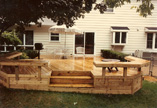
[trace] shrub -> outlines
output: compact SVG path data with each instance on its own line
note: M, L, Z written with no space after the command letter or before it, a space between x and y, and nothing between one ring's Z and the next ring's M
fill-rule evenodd
M109 50L101 50L101 56L105 58L118 59L122 61L127 61L123 58L128 55L126 54L115 51Z
M27 56L31 59L33 59L37 57L38 56L38 52L35 50L23 50L24 54L25 52Z
M29 58L25 52L22 52L22 56L21 54L20 59L29 59Z

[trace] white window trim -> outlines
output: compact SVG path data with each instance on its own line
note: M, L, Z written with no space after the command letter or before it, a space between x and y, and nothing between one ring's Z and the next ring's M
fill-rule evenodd
M156 34L157 34L156 32L147 32L146 35L146 50L156 50L157 52L157 48L155 48L155 36L157 36ZM148 33L153 33L152 48L147 48L147 39Z
M26 35L27 34L23 34L23 45L18 45L16 46L20 46L24 48L25 50L27 46L28 47L33 47L34 50L34 30L33 32L33 45L26 45L26 40L25 42L26 38L25 39ZM9 45L3 44L5 45L0 45L0 46L4 46L4 49L5 50L1 51L0 52L10 52L7 50L7 46L13 46L13 45ZM14 45L14 50L16 51L16 47ZM30 31L32 31L31 29ZM26 31L27 31L27 30L26 29Z
M49 41L52 42L61 42L61 34L59 33L58 32L59 36L59 40L58 41L56 40L51 40L51 33L53 32L49 32Z
M128 32L124 31L120 30L122 31L117 31L113 32L112 39L113 39L112 44L113 45L124 45L128 44ZM116 32L120 32L120 43L115 43L115 36ZM122 33L122 32L126 32L126 43L121 43Z

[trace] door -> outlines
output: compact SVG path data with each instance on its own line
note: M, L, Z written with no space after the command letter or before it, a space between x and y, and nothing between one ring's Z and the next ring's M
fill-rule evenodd
M88 33L85 33L85 54L94 54L94 33L90 32L86 32Z
M75 48L74 46L75 50L75 55L76 53L76 48L79 47L85 47L85 54L94 54L94 33L92 32L87 32L82 35L75 35Z

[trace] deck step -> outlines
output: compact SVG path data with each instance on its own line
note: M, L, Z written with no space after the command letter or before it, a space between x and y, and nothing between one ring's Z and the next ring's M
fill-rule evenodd
M52 76L49 78L60 79L92 79L92 77L90 76Z
M75 87L78 88L76 87L83 88L92 88L94 86L91 84L51 84L48 86L53 87Z
M91 72L89 71L52 71L51 76L91 76Z
M55 78L51 78L50 80L50 84L93 84L93 79L70 79L64 78L66 79Z

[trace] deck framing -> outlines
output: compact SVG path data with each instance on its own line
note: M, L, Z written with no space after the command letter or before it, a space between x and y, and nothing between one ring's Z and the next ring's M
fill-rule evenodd
M30 60L28 65L26 62L26 66L32 66L33 62L36 65L33 66L36 66L38 71L36 72L39 74L31 74L33 75L25 74L21 74L17 73L13 74L7 74L6 72L0 71L0 83L4 85L5 87L10 88L17 89L36 90L52 91L65 92L70 92L85 93L104 94L133 94L137 91L142 88L142 73L138 63L136 67L133 65L136 69L132 70L137 74L131 75L127 75L129 71L129 70L126 65L121 64L121 68L123 65L124 69L122 67L122 75L120 76L113 76L113 74L108 73L105 67L112 63L108 63L110 64L96 62L101 64L101 66L96 64L95 65L102 68L102 71L98 70L99 73L102 73L100 74L95 74L95 70L91 71L84 70L80 71L76 70L70 71L72 70L65 71L67 70L61 71L62 70L56 71L52 70L52 73L46 75L42 74L41 69L41 67L49 66L44 62L40 63L38 60L38 66L33 60L32 64ZM91 84L85 84L83 83L79 85L80 84L64 84L62 86L54 84L50 85L51 79L52 78L62 78L66 80L72 81L74 79L78 79L74 81L75 83L79 80L86 79L89 80L93 80L88 82ZM142 62L144 64L140 65L141 66L148 65L148 61L145 62L141 60L138 62ZM0 64L3 65L10 65L10 63L8 64L4 61ZM16 61L15 66L20 62ZM59 77L54 77L53 75L57 75ZM80 75L84 75L87 77L82 76L78 76ZM24 66L24 62L23 64L19 66ZM130 61L133 59L131 57ZM10 66L14 66L13 64ZM134 60L136 59L137 61L136 57ZM116 64L113 65L116 66Z

